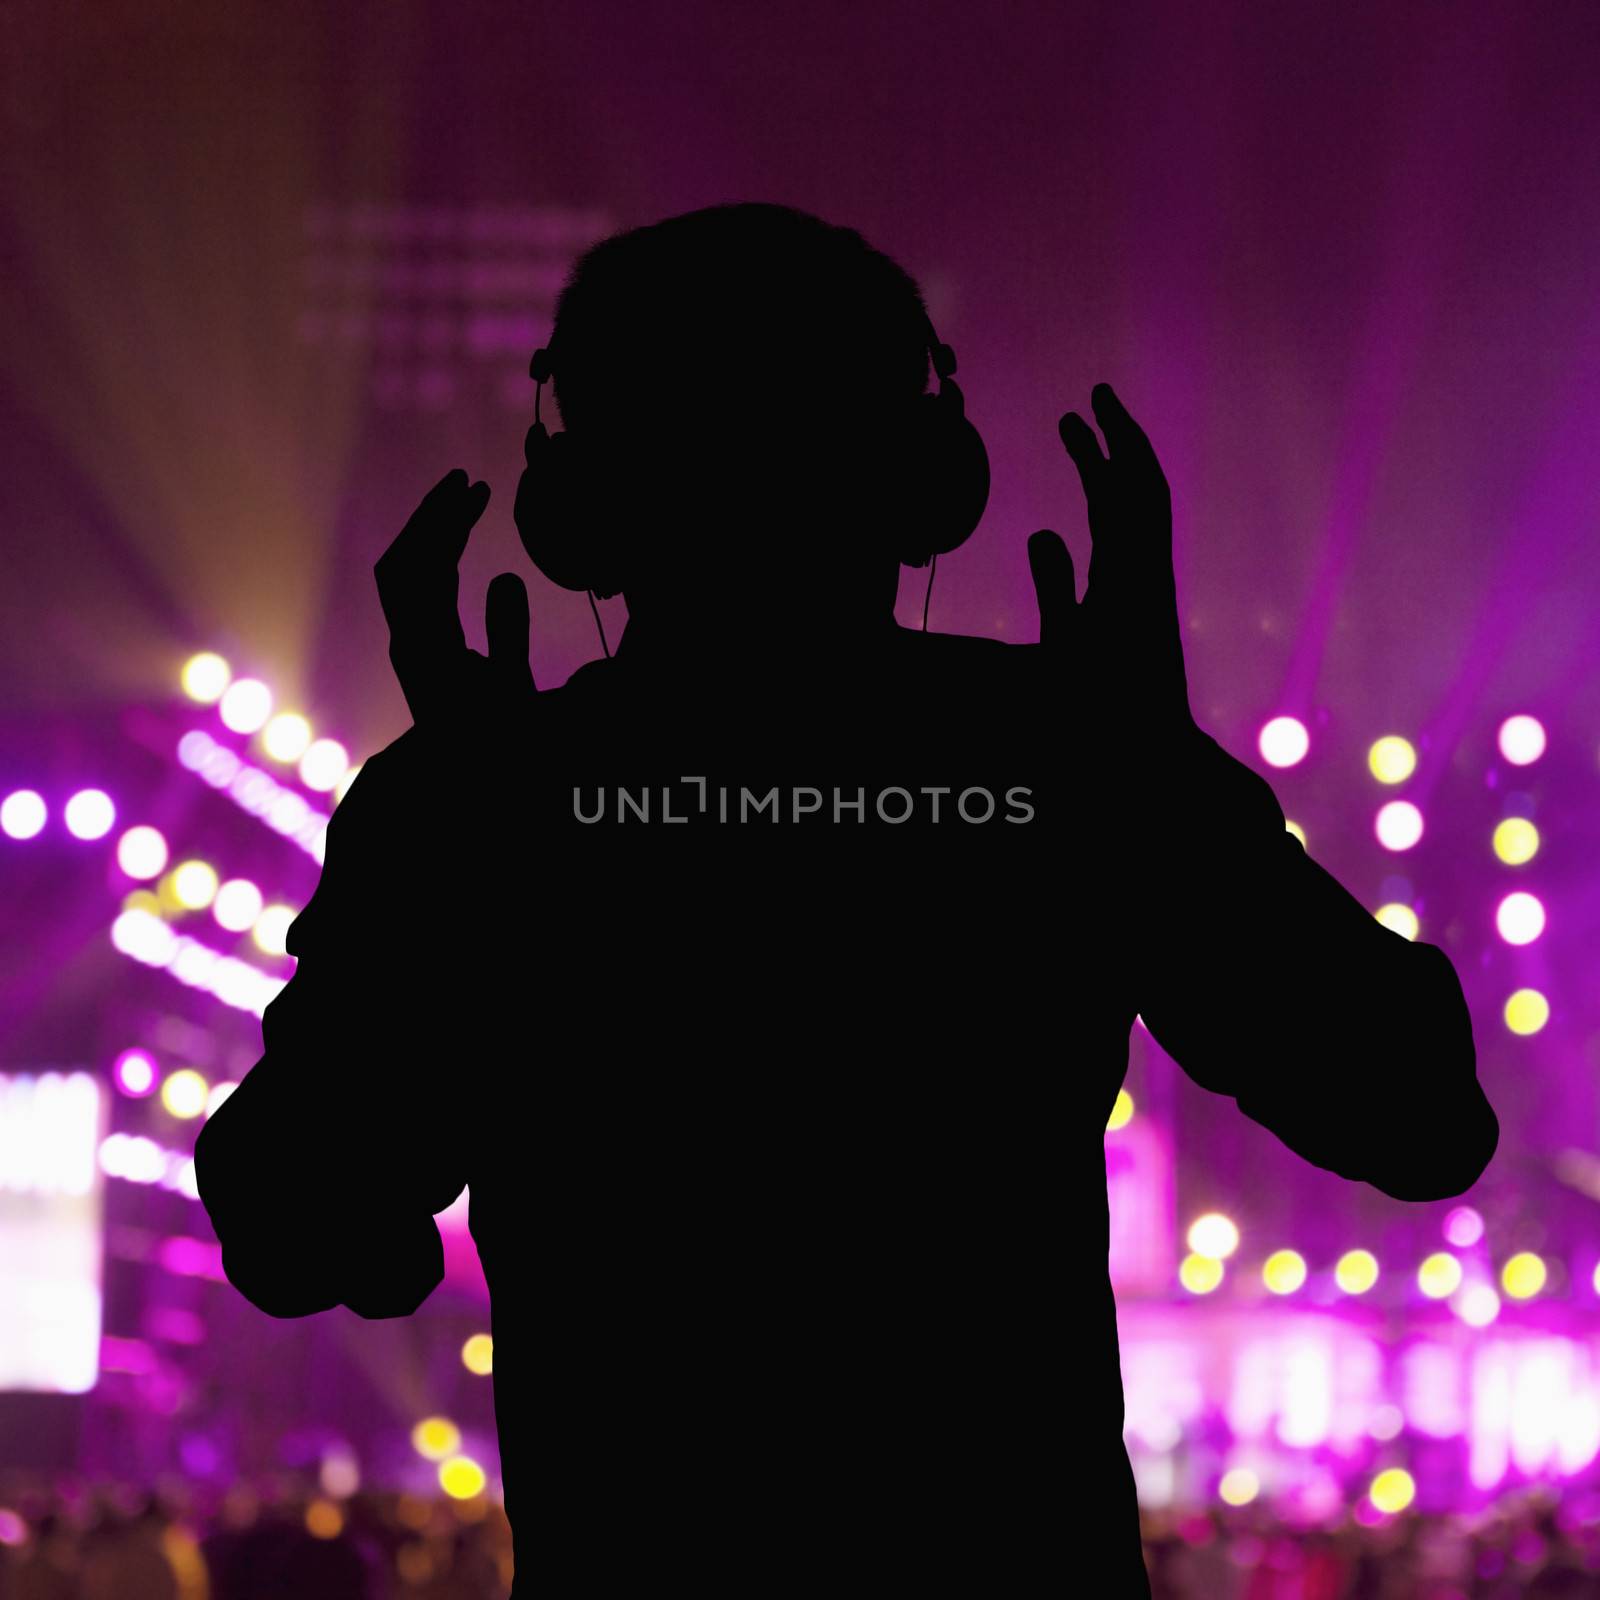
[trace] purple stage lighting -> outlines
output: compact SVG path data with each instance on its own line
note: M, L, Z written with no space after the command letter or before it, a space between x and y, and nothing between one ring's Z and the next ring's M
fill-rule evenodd
M117 1058L113 1066L114 1081L121 1092L130 1097L141 1098L147 1096L154 1090L158 1076L155 1062L147 1052L139 1049L124 1050Z

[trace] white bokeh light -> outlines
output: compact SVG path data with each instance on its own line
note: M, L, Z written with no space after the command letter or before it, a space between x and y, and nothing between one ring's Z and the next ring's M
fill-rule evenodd
M299 771L301 780L308 788L320 792L330 792L340 783L349 767L348 752L339 741L329 738L319 738L309 745L300 761Z
M1531 715L1519 714L1506 719L1501 725L1498 736L1499 749L1505 760L1514 765L1528 765L1539 759L1546 749L1546 733L1541 723Z
M129 877L139 880L146 880L157 877L165 868L168 858L168 847L162 835L154 827L139 825L127 830L118 842L117 853L118 864Z
M64 811L65 822L70 833L82 840L97 840L109 832L115 821L115 807L108 794L98 789L84 789L70 796Z
M1514 945L1526 945L1539 938L1545 927L1545 913L1541 902L1533 894L1519 891L1506 896L1496 909L1496 927L1503 940Z
M236 733L251 734L260 729L271 715L272 697L268 686L258 679L244 678L233 682L221 697L220 714L224 725Z
M32 790L19 790L8 795L0 805L0 829L11 838L22 840L33 838L43 829L47 816L47 808L41 795Z
M254 883L245 879L230 879L218 888L212 907L215 919L221 927L232 932L244 932L252 927L261 913L264 902L261 892Z
M1380 843L1387 849L1398 852L1410 849L1421 839L1423 831L1423 818L1419 809L1409 801L1392 801L1379 809L1375 822L1375 833Z
M1274 767L1283 768L1294 766L1304 759L1309 749L1309 734L1303 723L1291 716L1279 716L1268 721L1261 730L1258 741L1258 747L1264 760Z

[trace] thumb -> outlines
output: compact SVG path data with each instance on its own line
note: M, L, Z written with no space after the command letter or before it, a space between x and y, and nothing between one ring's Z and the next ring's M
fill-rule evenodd
M485 617L489 658L498 673L505 673L515 680L533 687L529 660L530 638L530 615L527 589L521 577L510 571L495 576L488 588Z
M1044 529L1032 534L1028 541L1028 555L1040 616L1040 644L1059 649L1068 642L1075 619L1077 608L1074 566L1069 550L1060 536L1052 530Z

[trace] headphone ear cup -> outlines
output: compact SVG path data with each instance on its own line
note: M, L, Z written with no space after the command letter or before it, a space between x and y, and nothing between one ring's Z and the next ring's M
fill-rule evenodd
M525 443L527 467L520 480L513 514L523 548L542 574L558 586L578 592L592 590L602 599L621 591L622 580L606 540L597 532L604 515L585 485L590 481L582 450L565 430L551 435L541 422L531 427Z
M925 567L934 556L954 551L976 530L986 507L991 483L988 453L976 426L965 417L963 396L953 379L945 378L939 392L920 396L908 441L906 469L907 513L898 554L903 565Z

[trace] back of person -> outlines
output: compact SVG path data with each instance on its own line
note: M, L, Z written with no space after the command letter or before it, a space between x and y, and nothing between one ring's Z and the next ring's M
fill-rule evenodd
M480 1069L493 1077L468 1158L472 1225L493 1296L496 1404L504 1478L520 1561L542 1574L643 1577L672 1571L743 1594L775 1580L992 1583L1040 1567L1106 1489L1118 1525L1130 1520L1129 1486L1105 1470L1120 1450L1120 1390L1111 1300L1104 1279L1068 1294L1106 1235L1102 1130L1123 1074L1132 1010L1103 917L1110 888L1078 869L1079 911L1065 918L1054 891L1081 818L1070 802L1068 730L1037 725L1035 649L894 630L877 655L837 674L825 659L787 690L738 678L679 694L620 659L588 668L551 696L501 789L514 813L541 813L477 880L539 931L512 936L524 977L497 970L463 1002L486 1019Z

